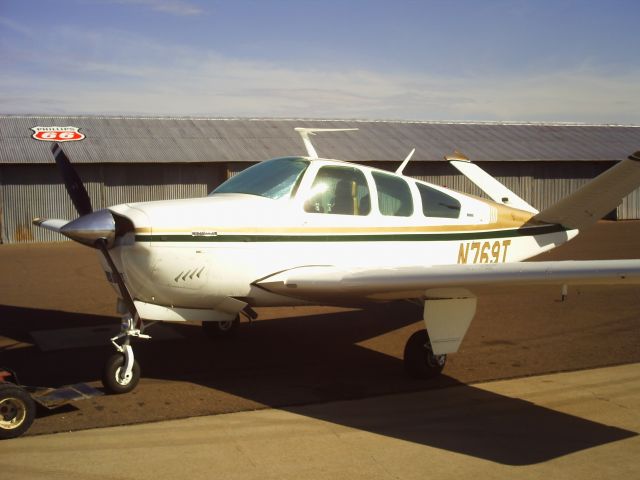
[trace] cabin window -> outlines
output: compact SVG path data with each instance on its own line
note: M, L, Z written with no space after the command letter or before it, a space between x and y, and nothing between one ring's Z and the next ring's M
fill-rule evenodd
M406 181L396 176L386 174L377 172L372 172L378 192L378 203L379 209L382 215L391 216L411 216L413 212L413 203L410 189Z
M460 214L461 206L460 202L456 199L438 190L422 184L417 184L418 189L421 197L423 213L426 216L430 217L453 218L458 218Z
M320 168L311 188L310 197L305 201L304 208L306 212L315 213L350 215L368 215L370 211L370 202L369 191L365 176L360 169L350 167L334 166L326 166Z
M210 195L221 193L239 193L255 195L273 199L289 198L293 195L309 163L306 159L294 157L285 157L261 162L239 173L226 181L213 191Z

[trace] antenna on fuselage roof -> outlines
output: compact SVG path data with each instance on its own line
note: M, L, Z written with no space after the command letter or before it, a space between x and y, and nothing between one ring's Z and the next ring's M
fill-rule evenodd
M415 148L411 150L411 151L398 168L395 173L399 175L401 175L404 169L412 157L415 152Z
M319 158L317 153L310 140L309 135L315 135L315 132L332 132L349 131L353 131L360 130L357 128L345 128L341 129L325 128L312 128L296 127L295 129L301 136L307 151L309 158L313 158L315 159Z

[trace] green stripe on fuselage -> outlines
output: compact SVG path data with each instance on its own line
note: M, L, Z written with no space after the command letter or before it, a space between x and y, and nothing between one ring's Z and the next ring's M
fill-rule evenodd
M423 242L428 241L439 241L506 238L550 234L566 231L562 225L546 225L544 226L515 229L484 231L454 232L410 233L372 234L283 234L225 234L201 236L178 234L174 235L166 234L136 235L134 239L138 242L187 242L224 243L235 242L239 243L246 242L336 242L415 241Z

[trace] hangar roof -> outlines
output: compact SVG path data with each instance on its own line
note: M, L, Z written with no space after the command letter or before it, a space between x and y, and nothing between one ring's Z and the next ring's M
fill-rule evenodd
M61 126L76 126L87 137L80 141L66 143L65 148L74 163L165 163L188 162L251 162L281 156L306 154L300 137L294 127L341 128L358 128L359 131L319 134L312 139L320 156L360 162L369 161L400 161L413 147L417 149L412 161L441 161L444 155L458 149L474 161L604 161L619 160L640 149L640 126L545 124L420 122L344 120L215 118L173 118L73 116L22 116L0 115L0 164L53 163L49 151L50 143L34 139L32 127Z

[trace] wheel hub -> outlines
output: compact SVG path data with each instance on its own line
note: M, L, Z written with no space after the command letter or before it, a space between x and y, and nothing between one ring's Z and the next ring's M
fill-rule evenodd
M122 370L122 366L116 369L115 375L117 383L123 386L125 386L129 384L133 376L132 373L122 376L121 374Z
M437 367L435 366L441 367L445 365L446 357L446 355L436 355L429 351L427 355L427 361L430 366L432 366Z
M218 322L218 327L221 331L225 332L229 330L233 327L234 322L232 321L224 321L222 322Z
M27 408L24 402L18 398L10 397L0 401L0 428L7 430L18 428L24 421L26 417Z

